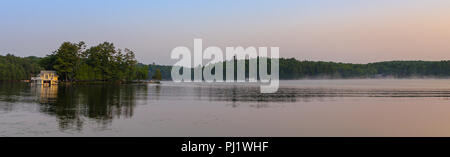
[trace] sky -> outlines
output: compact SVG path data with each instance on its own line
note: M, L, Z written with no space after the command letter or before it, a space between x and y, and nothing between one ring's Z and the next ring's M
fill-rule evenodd
M63 41L75 42L84 41L91 46L107 41L114 43L117 48L128 48L134 51L139 62L149 64L153 63L170 65L178 61L170 59L171 50L179 46L193 47L193 38L202 38L204 48L211 46L226 47L248 46L263 47L280 47L280 57L293 57L300 60L329 61L355 63L364 63L395 60L450 60L450 0L338 0L248 0L244 1L232 0L151 0L38 0L0 0L0 56L9 53L19 56L44 56L56 50Z

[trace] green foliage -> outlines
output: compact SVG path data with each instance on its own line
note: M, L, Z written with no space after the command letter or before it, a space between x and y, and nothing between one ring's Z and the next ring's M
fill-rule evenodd
M149 65L148 68L149 74L148 72L148 77L151 78L155 75L157 68L161 73L161 79L164 80L171 80L171 74L172 66L159 65L151 64L153 65Z
M156 69L155 72L155 73L152 77L153 80L162 80L162 75L160 69Z
M38 59L38 63L43 69L48 70L55 70L54 67L54 66L56 63L56 55L54 54L49 54L51 55L47 55L47 56L40 59Z
M27 57L23 58L14 56L15 55L8 54L5 56L1 56L0 54L0 81L5 81L22 80L26 80L31 78L31 76L37 74L42 69L38 64L39 59L38 58L33 56L31 57Z
M300 61L293 58L280 58L279 65L280 79L288 80L291 79L304 79L311 78L309 79L324 78L334 79L345 78L394 78L423 77L431 77L446 78L450 77L450 61L397 61L381 62L365 64L335 63L337 62L309 61ZM171 80L171 66L151 65L149 69L151 75L153 76L156 69L160 68L162 72L162 80ZM246 77L248 77L248 68L249 60L245 60L246 68ZM226 70L226 64L231 64L230 60L223 63L225 72ZM237 67L235 62L235 73ZM270 65L270 61L268 61L269 67ZM194 73L192 69L190 73ZM226 76L224 71L224 73L224 79ZM270 73L270 68L268 68L268 69ZM235 77L236 79L236 72Z
M57 72L60 76L60 78L62 78L66 81L72 81L77 71L76 71L79 66L80 62L80 56L84 48L84 42L81 42L77 44L68 42L64 42L56 52L54 53L56 60L53 67Z
M81 80L85 81L90 80L95 80L100 79L96 77L96 73L94 69L88 65L84 63L82 63L79 68L75 76L75 80Z
M421 77L450 77L450 61L393 61L364 64L351 64L345 63L323 62L299 61L292 58L288 59L280 58L280 79L285 79L319 78L387 78L385 77L396 78Z
M61 76L67 81L130 81L134 79L146 79L146 77L139 77L136 69L137 63L134 52L128 49L123 50L115 48L114 44L107 42L102 43L96 46L91 47L85 50L84 41L77 44L73 43L66 43L68 42L62 44L56 53L56 63L54 67Z
M120 81L143 80L150 78L157 80L171 80L171 74L172 66L138 64L135 58L134 52L128 49L123 50L115 48L114 44L106 42L100 44L86 49L84 42L75 43L65 42L53 53L42 58L32 56L23 58L8 54L5 56L0 56L0 80L26 80L39 73L40 70L56 70L59 75L61 80L68 81ZM293 58L280 58L279 65L280 79L328 78L382 78L389 77L396 78L419 77L437 77L446 78L450 77L450 61L397 61L381 62L365 64L356 64L314 61L299 61ZM248 70L249 60L245 60L246 76L248 76ZM224 65L232 63L228 60ZM268 62L270 67L270 60Z
M112 43L105 42L87 49L84 42L75 43L65 42L54 52L42 58L35 57L33 56L24 58L16 57L12 55L0 56L0 80L28 80L40 72L40 70L54 70L58 73L60 80L67 81L130 81L135 79L144 80L149 78L148 66L141 64L137 64L134 52L128 49L123 50L116 49Z
M149 78L148 76L149 70L148 71L149 67L146 65L140 64L139 63L137 67L136 65L136 79L139 80L147 80Z

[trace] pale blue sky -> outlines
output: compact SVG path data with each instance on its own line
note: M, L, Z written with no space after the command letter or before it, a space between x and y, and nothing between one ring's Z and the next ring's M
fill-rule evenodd
M194 0L190 1L182 0L41 0L0 0L0 54L12 53L19 56L43 56L53 51L64 41L78 42L84 41L91 45L106 41L114 42L118 48L129 48L135 51L139 62L169 64L176 62L170 59L170 51L177 46L192 46L194 38L202 38L205 46L279 46L281 57L294 57L300 59L363 63L386 60L437 60L450 59L450 2L446 0L380 0L376 1L348 0L306 0L302 1L284 0L249 0L245 1L231 0Z

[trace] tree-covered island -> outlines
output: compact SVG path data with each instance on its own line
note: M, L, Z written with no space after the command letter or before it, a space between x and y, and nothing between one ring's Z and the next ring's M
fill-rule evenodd
M26 80L35 75L41 70L55 70L59 76L60 81L65 82L94 82L98 81L105 82L130 82L134 80L145 80L149 79L148 72L149 67L136 61L134 52L129 49L116 49L113 43L106 42L88 48L84 42L74 43L68 42L64 42L57 50L43 58L35 57L26 57L22 58L9 54L5 56L0 56L0 80L7 81L22 80Z

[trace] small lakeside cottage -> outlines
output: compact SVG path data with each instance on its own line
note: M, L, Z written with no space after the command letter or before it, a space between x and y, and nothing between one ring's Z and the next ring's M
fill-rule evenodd
M43 84L54 85L58 84L58 76L55 71L43 70L45 71L41 71L40 74L37 75L37 77L32 77L31 79L31 83L40 84L45 85Z

